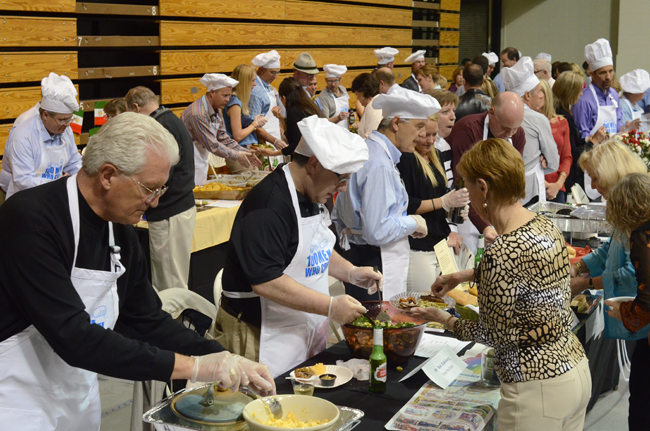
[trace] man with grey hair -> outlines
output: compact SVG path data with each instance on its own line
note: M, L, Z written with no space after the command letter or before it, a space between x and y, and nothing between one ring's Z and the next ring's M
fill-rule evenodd
M551 64L548 59L542 58L537 58L533 61L534 65L534 73L540 80L545 79L552 88L555 82L555 79L553 79L551 71L553 70Z
M4 431L22 431L39 421L38 430L57 431L98 431L100 426L101 408L96 372L120 379L151 380L187 379L193 381L219 381L223 387L236 387L249 381L265 390L274 391L273 381L265 366L230 354L217 342L205 339L162 311L160 301L148 280L144 255L132 226L149 207L156 207L165 190L170 170L178 160L178 146L171 134L151 117L127 112L108 121L90 140L78 174L21 192L0 208L0 337L0 421Z
M167 192L161 197L157 207L150 207L145 214L149 228L149 246L151 266L151 278L153 287L159 291L171 288L181 288L188 289L191 250L196 216L196 209L193 188L195 187L194 176L193 140L184 124L171 110L159 105L158 98L148 87L139 86L130 90L124 98L128 111L148 115L157 121L172 134L177 144L179 152L179 161L172 169L167 185Z

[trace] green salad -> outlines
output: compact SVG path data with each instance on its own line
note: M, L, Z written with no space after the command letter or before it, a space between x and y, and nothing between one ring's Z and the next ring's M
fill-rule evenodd
M401 322L397 323L389 322L385 322L377 320L373 320L374 326L370 324L370 322L362 316L355 319L351 324L358 327L372 328L374 327L386 329L391 329L413 327L417 324L410 322Z

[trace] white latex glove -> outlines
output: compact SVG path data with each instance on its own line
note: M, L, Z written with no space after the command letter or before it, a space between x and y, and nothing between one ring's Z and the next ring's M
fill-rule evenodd
M469 218L469 204L467 204L461 209L460 214L460 215L465 223Z
M261 168L262 164L261 160L257 157L254 151L242 150L237 154L236 161L238 162L245 168Z
M260 114L254 118L253 124L254 124L256 128L260 128L264 126L267 122L268 120L264 115Z
M190 380L192 383L199 382L219 382L219 386L223 388L231 388L235 393L238 389L244 372L235 359L229 352L224 351L202 356L194 356L195 361L193 368L192 376Z
M377 292L377 284L379 284L379 289L383 291L384 277L380 272L376 272L370 267L362 267L352 266L348 273L348 279L350 283L362 288L368 289L368 294L372 295Z
M417 223L417 227L415 232L410 235L416 238L422 238L426 237L428 233L428 229L426 225L426 222L421 215L410 215L410 217L414 218Z
M274 379L266 365L250 360L239 355L234 355L234 359L240 366L244 373L242 377L241 384L244 385L252 384L259 389L270 395L274 395L276 392L276 388Z
M273 146L277 149L279 150L288 146L288 144L281 139L279 138L278 138L273 142Z
M349 112L347 111L341 111L339 114L339 121L343 121L348 119L349 117Z
M448 193L441 197L442 207L448 212L450 209L455 208L462 207L468 204L469 200L469 196L468 192L466 188L461 189L452 191Z
M352 321L363 314L367 312L366 308L358 301L354 298L348 295L342 295L335 297L330 297L330 301L328 313L328 318L329 318L340 324L344 324Z

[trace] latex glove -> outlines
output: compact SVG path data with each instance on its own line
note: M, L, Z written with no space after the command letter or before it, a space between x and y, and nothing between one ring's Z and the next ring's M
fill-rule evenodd
M466 188L461 189L452 191L448 193L441 197L442 206L447 212L453 208L462 207L468 204L469 200L469 196L468 192Z
M468 220L469 218L469 204L467 204L461 209L460 214L464 222Z
M272 375L266 365L250 360L239 355L234 355L234 358L244 373L242 377L241 384L246 385L250 384L270 395L276 394L276 386Z
M631 121L627 121L623 127L627 133L633 130L637 130L640 128L641 124L641 120L642 119L638 118Z
M606 138L607 134L607 129L603 126L601 126L597 131L597 132L593 134L590 138L591 142L595 145L599 145Z
M281 139L279 138L274 141L273 145L276 149L280 150L288 146L288 144L284 141Z
M226 351L200 356L194 356L195 361L193 368L192 376L190 380L192 383L199 382L219 382L219 386L223 388L231 388L235 393L238 389L243 375L243 371L233 356Z
M425 221L422 216L418 215L410 215L410 217L414 218L417 223L417 227L415 232L410 235L416 238L422 238L426 237L428 233L428 229Z
M256 155L254 151L240 150L237 156L236 161L240 163L244 168L259 168L262 166L262 162L260 160Z
M348 273L348 279L350 283L362 288L368 289L368 294L372 295L377 292L377 284L379 285L379 289L383 291L384 277L380 272L376 272L369 266L362 267L352 266Z
M340 324L344 324L352 321L367 312L366 308L358 301L354 298L348 295L340 295L342 296L330 297L330 301L328 313L328 317Z
M260 114L254 118L253 124L256 128L260 128L264 126L267 122L268 120L264 115Z
M348 119L349 117L349 112L347 111L341 111L339 114L339 121L343 121Z

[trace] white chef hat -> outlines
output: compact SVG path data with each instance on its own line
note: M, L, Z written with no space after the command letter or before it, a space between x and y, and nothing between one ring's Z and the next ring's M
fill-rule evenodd
M55 73L51 72L48 77L43 78L41 82L42 99L41 100L41 108L46 111L63 114L71 114L75 111L79 111L79 105L77 102L77 92L71 80L66 76L62 75L60 76Z
M202 84L206 87L208 91L216 90L227 87L234 87L240 82L223 74L208 73L203 76L200 80L201 84Z
M411 64L420 59L424 58L424 56L426 52L426 50L418 50L410 55L405 59L405 63Z
M595 71L604 66L613 66L613 55L608 40L601 38L591 44L585 46L585 49L584 53L585 59L589 65L591 71Z
M328 78L339 78L344 74L347 72L347 67L345 65L327 64L323 66L323 70L324 70L326 74L325 77Z
M504 68L501 72L504 85L507 91L511 91L516 93L520 96L523 96L526 92L534 89L540 82L534 72L534 65L532 59L529 57L523 57L514 65L508 68Z
M481 54L488 59L489 66L497 64L499 60L499 57L493 52L485 52Z
M625 74L619 78L620 83L623 91L624 92L632 94L638 94L645 93L650 87L650 74L645 70L641 69L637 69L633 71Z
M280 62L281 55L275 50L271 50L271 51L264 53L258 55L253 58L252 63L255 67L261 67L269 69L275 69L281 67Z
M388 94L381 94L375 97L372 102L372 107L377 110L381 109L383 118L392 118L397 116L403 119L427 119L432 115L438 112L441 108L437 100L429 95L417 93L418 92L402 89L398 89Z
M394 58L400 51L396 49L391 47L385 47L380 49L375 49L374 52L378 60L378 64L382 65L387 63L394 62L395 58Z
M302 119L298 124L302 137L294 152L308 157L315 156L323 167L338 174L347 174L357 172L368 159L369 153L365 141L358 135L350 132L346 129L336 125L327 119L315 115Z
M535 58L536 59L544 59L548 61L550 64L552 61L552 55L544 52L539 52Z

